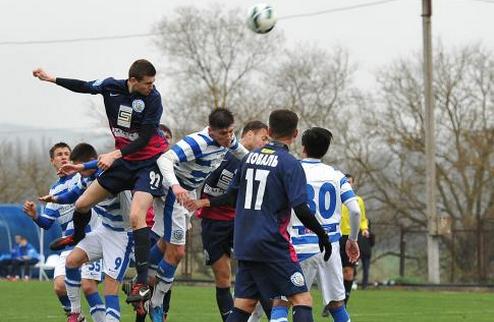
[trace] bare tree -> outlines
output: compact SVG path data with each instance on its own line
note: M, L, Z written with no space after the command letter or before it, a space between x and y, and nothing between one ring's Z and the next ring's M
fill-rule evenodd
M494 109L494 61L490 52L479 46L466 46L457 50L447 51L440 46L435 53L435 91L437 151L436 155L438 200L439 212L451 218L456 229L471 230L477 233L457 237L456 241L445 235L443 241L451 252L456 245L456 256L453 264L468 278L467 272L482 264L473 249L481 247L475 235L482 235L482 228L488 218L492 218L494 199ZM368 191L386 216L386 220L401 225L426 229L427 221L425 210L424 119L421 62L418 57L414 60L401 60L387 66L378 75L380 90L376 99L377 104L365 110L362 122L361 142L354 138L347 138L347 156L367 177L372 188Z
M217 5L212 8L204 10L192 7L182 7L177 9L173 17L166 17L156 26L159 33L156 43L169 62L166 71L172 87L168 91L170 95L165 95L171 110L168 115L174 118L178 128L197 129L204 125L205 116L214 108L221 107L231 108L236 113L238 125L246 120L259 116L264 111L269 100L265 96L260 83L262 72L277 56L277 50L283 43L280 33L276 32L265 35L255 34L246 28L244 18L238 9L229 11Z
M57 179L49 162L48 149L48 145L43 143L40 145L30 141L27 146L27 151L24 151L20 143L15 144L6 142L0 143L0 152L3 156L0 160L0 180L3 184L0 187L0 202L5 203L18 203L22 202L27 198L31 199L47 193L51 184Z

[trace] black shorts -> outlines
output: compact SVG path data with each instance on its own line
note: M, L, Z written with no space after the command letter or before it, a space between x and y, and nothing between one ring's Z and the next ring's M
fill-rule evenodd
M348 239L348 235L342 235L339 241L340 245L340 254L342 265L342 267L350 267L354 268L355 267L355 263L351 263L346 253L345 248L346 242Z
M163 181L163 177L156 163L159 154L151 159L135 161L129 161L122 158L115 160L109 169L101 173L97 180L102 187L113 194L126 190L147 192L156 197L164 195Z
M308 291L308 290L303 272L298 262L287 261L285 262L263 262L245 261L239 260L234 292L236 298L255 299L265 298L266 299L273 299L282 296L290 296Z
M225 254L231 257L231 251L233 247L233 243L234 221L222 221L203 218L201 222L202 231L201 234L206 265L212 265Z

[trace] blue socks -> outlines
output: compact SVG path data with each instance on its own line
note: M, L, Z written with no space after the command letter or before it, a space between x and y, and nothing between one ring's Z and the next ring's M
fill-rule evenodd
M105 321L120 321L120 308L118 295L107 295L106 297L105 295L106 313L106 317Z
M329 310L333 318L334 322L348 322L350 319L350 317L344 305L341 306L335 309L331 309Z
M283 322L288 322L288 307L284 306L273 306L271 312L271 314L270 321Z

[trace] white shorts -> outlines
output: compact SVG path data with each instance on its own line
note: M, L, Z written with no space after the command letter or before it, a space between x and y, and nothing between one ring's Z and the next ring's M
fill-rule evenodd
M163 197L154 199L155 222L151 230L154 232L167 242L177 245L185 245L186 239L186 231L188 230L190 223L190 219L192 215L187 209L179 204L174 195L171 189L168 189ZM191 199L196 199L196 190L188 192Z
M84 264L81 268L81 279L88 279L98 281L102 281L102 261L95 261L95 262ZM65 265L66 259L72 250L65 250L60 255L59 260L54 269L54 278L61 276L65 276L66 274L65 269Z
M317 279L317 283L322 293L324 305L326 305L332 301L341 301L345 299L345 290L343 282L343 274L340 254L339 249L339 242L332 242L332 253L330 258L326 263L324 260L324 254L320 253L310 257L299 263L305 275L308 288L310 289L315 279Z
M102 225L100 225L94 230L86 235L86 237L78 243L77 247L84 251L87 255L90 261L103 260L103 272L110 277L120 282L122 281L128 268L130 261L133 256L133 249L134 243L131 232L119 231L115 231Z

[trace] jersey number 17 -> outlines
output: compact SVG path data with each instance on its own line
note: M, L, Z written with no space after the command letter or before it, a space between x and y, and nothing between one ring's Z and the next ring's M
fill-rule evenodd
M266 186L267 178L270 172L269 170L256 169L248 168L245 173L245 178L247 182L246 187L244 209L252 209L253 198L254 186L254 181L259 181L254 205L253 210L260 210L262 205Z

